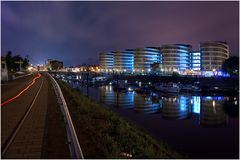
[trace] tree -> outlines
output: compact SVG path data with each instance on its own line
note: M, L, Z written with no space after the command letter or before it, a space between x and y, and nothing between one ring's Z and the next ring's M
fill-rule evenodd
M23 62L21 66L24 70L25 69L29 66L29 62L28 57L27 55L26 58L23 59L20 55L12 56L12 52L10 51L9 50L6 56L6 62L9 70L12 71L19 71L19 64L15 62L19 62L19 61Z
M177 72L173 72L172 75L174 77L179 77L181 75Z
M13 71L13 70L14 66L13 68L14 63L12 57L12 52L10 51L8 51L6 57L6 62L9 70L12 71Z
M239 57L233 56L226 60L225 61L222 66L222 70L229 73L231 75L239 75Z
M29 65L29 56L28 55L24 58L22 66L25 70Z

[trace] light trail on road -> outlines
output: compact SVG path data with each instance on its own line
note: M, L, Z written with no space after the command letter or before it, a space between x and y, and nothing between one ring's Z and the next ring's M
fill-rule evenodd
M2 103L1 102L1 107L6 104L12 101L17 98L22 94L28 90L33 84L34 86L34 82L35 83L37 79L41 77L41 75L39 72L38 74L28 86L22 90L16 95L11 98L8 99Z

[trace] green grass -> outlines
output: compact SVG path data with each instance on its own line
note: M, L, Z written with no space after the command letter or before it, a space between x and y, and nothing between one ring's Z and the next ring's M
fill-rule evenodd
M71 118L78 118L77 123L78 122L85 126L84 132L88 134L89 139L93 141L97 147L101 149L102 154L107 158L129 158L121 154L126 153L133 155L131 158L182 158L182 155L174 151L165 143L152 138L147 132L146 130L137 127L133 124L122 118L116 114L97 103L89 99L85 96L77 89L73 89L67 84L61 81L58 81L68 105L68 106L73 112L79 116L74 116ZM77 134L81 134L81 130L80 132ZM71 116L72 114L70 110Z

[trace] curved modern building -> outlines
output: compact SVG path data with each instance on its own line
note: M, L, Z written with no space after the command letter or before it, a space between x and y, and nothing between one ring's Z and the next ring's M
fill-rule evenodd
M104 72L108 72L112 70L114 66L114 59L113 54L112 52L109 52L105 53L100 53L99 59L100 67L101 71Z
M134 50L128 49L124 51L114 52L114 70L118 72L118 71L121 72L132 72L134 68Z
M161 46L160 53L161 51L163 62L163 70L166 72L180 72L178 71L183 72L190 69L190 55L192 48L192 46L191 45L183 44L172 44L168 45L165 45Z
M159 48L151 47L147 47L145 48L137 48L135 49L134 58L134 68L135 72L150 72L152 67L150 66L154 63L159 63L160 61L160 52Z
M229 47L226 42L216 41L206 41L208 42L204 42L200 43L200 50L202 58L202 71L213 71L221 69L222 65L225 60L229 58Z

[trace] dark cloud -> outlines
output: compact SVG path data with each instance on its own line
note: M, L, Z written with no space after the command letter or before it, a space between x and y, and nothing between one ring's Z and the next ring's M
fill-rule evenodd
M232 55L238 55L238 51L239 19L238 15L239 11L238 2L55 2L2 2L2 8L1 12L2 20L2 47L1 51L4 55L9 49L13 52L24 56L29 55L33 63L43 63L46 59L51 58L62 60L68 65L73 65L91 62L97 62L99 52L118 50L122 50L126 48L130 48L150 46L158 46L168 43L185 43L192 44L196 51L200 41L211 40L219 40L228 42L230 49Z

